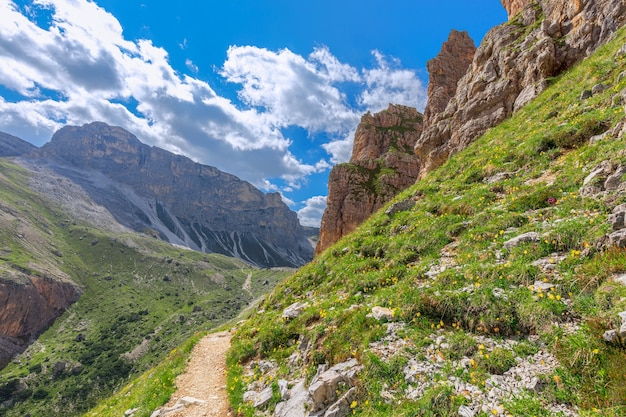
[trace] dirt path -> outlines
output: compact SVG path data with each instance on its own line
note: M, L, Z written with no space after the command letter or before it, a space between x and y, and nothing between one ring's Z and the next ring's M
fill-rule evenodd
M192 404L180 411L166 415L170 417L224 417L231 416L226 388L225 363L226 352L230 346L231 335L227 331L208 335L198 342L192 351L190 361L184 374L180 375L176 381L177 390L168 402L167 407L173 407L182 397L189 397L207 402L203 404Z

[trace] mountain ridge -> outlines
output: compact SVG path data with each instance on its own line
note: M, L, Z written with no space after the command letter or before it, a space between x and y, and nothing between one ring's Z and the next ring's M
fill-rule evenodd
M248 183L215 168L198 164L183 156L143 144L133 135L122 128L109 126L99 121L79 127L68 126L56 132L51 141L39 148L21 155L31 166L41 165L71 179L82 186L98 204L108 208L118 222L133 230L142 232L151 230L162 239L200 251L218 253L239 258L257 266L299 266L311 259L313 250L295 214L282 201L278 193L264 194ZM91 172L98 172L111 180L95 176Z

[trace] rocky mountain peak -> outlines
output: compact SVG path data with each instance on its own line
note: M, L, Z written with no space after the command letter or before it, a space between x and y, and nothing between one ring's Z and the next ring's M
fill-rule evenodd
M352 155L349 163L365 166L370 166L372 162L386 153L393 147L400 150L408 150L414 143L414 132L421 129L423 116L414 108L406 106L390 104L388 108L375 114L367 113L363 115L355 133ZM389 132L396 132L399 134L389 134Z
M502 1L510 17L509 21L489 31L476 51L467 72L458 81L454 95L441 113L429 112L428 122L421 137L416 143L415 151L419 158L421 169L420 177L439 166L452 154L460 151L490 128L503 121L547 88L548 80L588 56L626 22L626 4L623 0L571 1L544 0L540 1ZM436 103L438 98L433 96Z
M457 84L461 77L466 73L468 68L472 62L476 49L473 41L467 32L463 32L452 30L447 41L444 43L440 52L435 58L427 62L427 68L429 76L428 93L428 102L424 112L424 126L428 126L433 115L442 113L445 109L448 103L455 93Z
M38 158L50 164L60 173L81 184L95 201L108 209L122 225L138 231L151 230L164 240L205 252L215 252L240 258L258 266L300 266L312 258L313 250L295 213L285 205L279 194L264 194L249 183L215 168L197 163L184 156L176 155L162 149L145 145L135 136L122 128L96 122L79 127L73 126L63 127L37 154Z
M352 156L349 163L341 164L334 167L329 176L329 191L326 209L323 216L320 231L320 238L316 247L316 253L320 253L345 235L351 232L374 212L380 208L400 191L415 182L419 168L417 159L413 152L413 146L421 134L423 117L416 109L406 106L390 104L388 108L375 114L368 113L363 115L355 134Z

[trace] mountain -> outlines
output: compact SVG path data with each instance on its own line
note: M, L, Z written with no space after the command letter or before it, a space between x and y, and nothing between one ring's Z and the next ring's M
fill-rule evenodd
M626 223L626 33L623 1L504 1L511 15L509 22L493 29L480 46L443 113L434 114L416 146L420 147L420 180L399 194L356 229L322 253L275 289L237 331L228 360L231 401L240 415L286 417L359 415L364 416L626 416Z
M49 169L79 185L98 204L106 208L121 225L136 231L149 233L169 242L207 253L219 253L241 259L254 265L263 267L284 266L294 267L302 265L312 258L313 249L297 219L297 215L283 203L278 193L264 194L248 183L214 168L196 163L185 157L141 143L135 136L121 128L95 122L81 127L67 126L55 133L51 140L39 149L22 156L31 166Z
M35 150L37 148L35 146L21 139L6 133L0 132L0 157L7 157L16 156L28 153Z
M252 302L292 272L289 268L260 269L238 259L217 254L207 254L167 243L145 233L138 233L118 223L109 210L97 203L81 185L43 166L12 158L0 158L0 370L0 416L80 416L135 376L156 367L167 359L184 360L176 352L180 345L198 332L213 328L235 317ZM159 388L165 390L174 386L174 377L166 375L159 380ZM117 183L101 174L90 172L90 179L101 181L100 186Z
M549 86L551 79L572 66L607 41L614 32L626 23L626 5L623 0L566 1L556 0L504 0L503 4L509 13L510 21L489 31L474 54L473 60L465 75L458 82L454 96L449 99L444 111L437 113L426 122L422 135L415 145L415 151L420 161L420 177L442 164L452 155L458 152L489 129L508 118Z
M356 130L352 154L350 162L334 166L329 176L329 193L320 228L320 238L315 250L316 254L321 253L343 236L351 232L366 219L399 192L415 182L418 172L417 159L412 150L422 131L422 115L413 108L399 105L390 105L387 109L373 115L369 113L363 116Z

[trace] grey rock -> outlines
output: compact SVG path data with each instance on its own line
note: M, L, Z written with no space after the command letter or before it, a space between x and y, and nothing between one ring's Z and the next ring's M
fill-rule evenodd
M620 230L626 227L626 220L625 222L626 214L626 204L621 204L613 209L612 213L608 219L614 231Z
M609 331L605 331L603 335L604 340L610 343L615 342L613 341L617 340L617 331L615 330L607 330Z
M601 134L595 135L590 138L589 141L590 144L593 144L604 140L611 136L612 132L613 131L608 131Z
M191 405L203 405L207 404L207 401L187 396L180 398L177 402L177 404L180 404L186 407L190 406Z
M285 379L281 379L276 383L278 384L279 392L283 401L285 401L289 399L289 392L288 381L284 380Z
M309 388L309 394L313 404L312 407L312 411L315 412L323 409L336 399L336 393L339 383L347 381L339 372L333 371L328 371L320 376L319 380L311 384Z
M580 101L583 101L591 97L592 97L592 91L590 90L583 90L583 91L580 96Z
M307 406L310 403L308 390L306 389L304 380L299 380L292 388L289 393L289 400L278 403L274 412L274 417L304 417L308 415Z
M272 387L270 386L259 392L255 391L248 391L244 393L243 398L244 402L252 403L254 408L259 408L263 407L267 405L271 399L273 395Z
M356 388L351 388L338 399L335 403L330 406L324 415L324 417L344 417L348 416L351 412L350 404L356 397Z
M289 306L283 311L282 315L283 319L292 319L296 318L301 314L304 309L308 307L308 303L295 302Z
M602 162L593 169L586 177L583 181L583 187L591 183L598 178L606 178L612 172L611 167L611 162L607 160Z
M512 178L515 174L512 172L501 172L483 180L484 183L490 184L503 181L507 179Z
M356 375L362 368L354 358L347 361L340 363L321 373L314 378L309 388L309 396L312 403L311 409L314 413L324 409L337 400L337 391L340 384L346 384L346 386L351 386Z
M626 247L626 229L620 229L622 230L615 231L609 235L609 245L611 246L615 246L623 248Z
M458 412L459 417L474 417L476 416L476 412L472 409L467 406L460 406Z
M626 340L626 323L623 323L620 328L618 333L620 338L623 340Z
M272 399L273 393L272 387L271 386L266 388L259 393L258 394L253 404L254 408L260 408L266 406L270 401Z
M600 83L593 86L591 91L592 95L595 95L601 93L607 89L608 89L608 86L604 84Z
M409 199L404 200L397 203L392 204L385 212L388 216L392 216L399 212L411 210L415 205L415 201L409 198Z
M624 175L626 175L626 166L621 165L611 174L607 178L604 184L604 188L607 190L615 190L624 182L623 179ZM626 211L626 208L623 210Z
M535 232L528 232L513 238L509 240L504 243L504 248L509 250L521 244L526 243L536 242L540 241L540 235Z
M124 416L129 417L133 416L138 410L139 412L139 408L132 408L134 409L129 409L125 411Z

